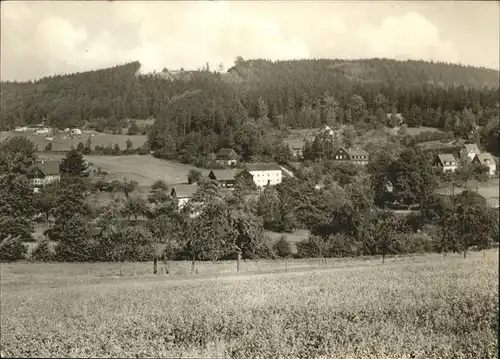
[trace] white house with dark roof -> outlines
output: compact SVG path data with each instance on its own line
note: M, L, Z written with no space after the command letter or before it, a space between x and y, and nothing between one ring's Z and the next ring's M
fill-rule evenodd
M253 176L253 180L257 187L261 188L268 185L276 185L282 182L282 170L280 166L276 163L249 163L245 165L245 169Z
M435 159L433 163L433 166L440 169L443 173L448 172L454 172L458 167L458 162L453 154L438 154Z
M484 152L486 153L482 153L476 154L472 160L472 163L475 163L483 165L488 167L489 169L489 175L491 176L495 175L497 166L495 160L491 154Z
M354 164L360 165L364 165L368 164L369 160L369 155L367 151L361 148L349 148L339 147L333 155L333 160L341 162L345 161Z
M198 189L198 185L196 184L180 184L172 186L171 193L172 197L177 199L178 201L178 205L179 209L180 209L191 199Z
M36 163L32 166L31 177L31 181L34 186L34 191L38 193L39 188L52 183L56 181L60 180L60 161L43 161Z
M288 146L289 147L292 154L296 159L302 159L303 157L303 151L305 144L305 140L299 139L285 139L284 141Z
M221 165L224 166L229 166L237 164L239 159L239 155L231 148L221 148L216 154L216 162Z
M248 171L244 169L223 169L221 170L211 170L208 175L208 179L209 178L217 182L220 188L221 187L230 189L234 187L239 176L243 176L247 177L251 179L252 175Z

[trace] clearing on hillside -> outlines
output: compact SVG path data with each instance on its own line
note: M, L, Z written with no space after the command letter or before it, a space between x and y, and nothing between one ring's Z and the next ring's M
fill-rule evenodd
M149 186L156 181L160 179L164 180L168 185L183 183L187 183L187 176L190 170L193 169L203 173L208 173L208 171L194 166L171 161L158 159L149 155L133 155L111 156L86 155L85 159L95 168L99 167L109 173L107 180L121 180L125 177L129 180L137 180L140 187ZM63 157L63 154L51 154L40 153L38 157L49 159L59 159Z
M38 135L31 132L16 132L12 131L8 132L4 131L0 134L0 141L3 141L9 138L17 136L26 137L36 145L38 146L39 151L43 151L48 144L52 142L52 147L51 151L69 151L72 147L77 148L79 142L81 142L85 145L91 133L86 133L74 138L63 138L57 135L56 136L48 135ZM91 145L92 151L97 144L102 147L113 146L117 143L122 150L126 149L126 143L129 138L132 143L134 150L141 147L147 142L147 136L143 135L136 135L132 136L126 135L117 135L92 132L91 141ZM48 140L46 137L53 138L52 140Z

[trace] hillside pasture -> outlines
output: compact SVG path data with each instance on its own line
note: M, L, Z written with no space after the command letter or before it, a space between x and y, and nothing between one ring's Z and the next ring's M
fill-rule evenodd
M486 198L488 203L493 206L499 206L499 193L500 183L499 179L493 179L485 183L483 183L473 180L468 181L464 186L460 187L456 186L454 187L450 184L443 186L436 190L436 193L444 195L451 195L454 193L456 196L465 190L477 191L477 193Z
M434 127L421 126L419 127L407 127L406 130L407 134L411 136L415 136L425 132L443 132L442 130ZM387 133L394 135L397 135L400 128L401 127L397 127L391 128L386 126L384 129Z
M12 137L19 136L26 137L38 146L39 151L43 151L48 143L52 143L52 151L58 152L59 151L69 151L73 145L75 149L81 141L85 146L85 144L91 134L91 148L94 149L96 145L103 147L118 144L122 150L126 148L126 143L129 138L133 145L133 148L140 148L147 142L147 136L143 135L134 135L136 136L107 134L94 132L88 133L84 133L80 136L73 138L62 138L61 136L43 135L38 135L33 132L17 132L11 131L9 132L3 131L0 137L0 141L2 141ZM50 140L46 139L46 137L54 137Z
M126 177L129 180L137 181L139 186L149 186L156 181L161 179L170 185L174 184L187 183L187 176L190 170L193 169L208 174L209 170L204 170L191 165L184 164L172 161L162 160L149 155L104 156L92 155L85 155L85 159L95 168L99 167L109 173L107 180L122 180ZM49 159L61 159L64 155L51 153L40 153L38 157Z
M333 259L320 268L318 260L288 261L288 271L283 261L248 261L242 263L242 273L235 274L235 262L199 263L199 275L187 275L190 262L172 263L173 276L151 275L152 263L136 264L134 273L132 264L88 263L1 264L1 326L0 349L5 357L194 357L269 358L273 357L308 358L474 358L495 358L497 353L498 292L498 249L483 253L472 253L464 260L460 254L444 256L436 254L392 258L383 265L379 259ZM120 269L124 269L125 277L116 276Z

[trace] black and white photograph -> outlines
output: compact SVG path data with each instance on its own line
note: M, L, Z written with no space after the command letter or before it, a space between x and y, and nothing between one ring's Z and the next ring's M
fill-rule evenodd
M158 0L34 1L9 0L1 2L0 87L0 358L429 359L498 359L499 301L500 1L242 1L232 0L162 1Z

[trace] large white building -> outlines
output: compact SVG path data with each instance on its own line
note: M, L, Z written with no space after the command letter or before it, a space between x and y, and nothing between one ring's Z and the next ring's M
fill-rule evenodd
M245 166L247 171L253 176L253 180L257 187L261 188L270 185L275 185L281 183L282 179L282 170L280 166L276 163L250 163Z

